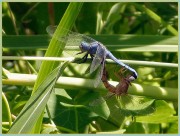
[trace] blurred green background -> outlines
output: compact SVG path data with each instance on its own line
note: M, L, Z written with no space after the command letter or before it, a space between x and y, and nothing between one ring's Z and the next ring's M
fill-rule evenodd
M82 7L72 28L72 31L87 35L103 43L117 58L125 60L134 60L130 62L126 61L129 65L137 70L139 76L135 83L138 85L144 85L152 91L149 96L156 99L155 106L158 110L157 113L148 118L141 116L137 122L116 113L111 115L108 120L103 118L109 110L98 107L97 109L87 108L86 103L98 95L106 94L107 90L101 86L99 90L92 87L87 87L91 83L82 84L73 79L77 77L85 80L94 78L94 75L83 75L89 63L81 64L70 64L63 73L63 76L69 77L73 82L77 82L77 86L70 85L69 81L64 81L63 86L59 85L50 97L48 104L49 110L52 117L50 118L46 111L41 125L40 133L132 133L178 133L178 110L177 95L172 96L167 92L166 99L162 96L164 91L156 96L156 90L153 90L153 86L161 88L164 87L166 92L178 91L178 69L177 65L178 61L178 2L157 2L153 3L149 2L124 2L120 3L106 2L85 2ZM8 3L2 2L2 24L3 56L44 56L50 40L45 28L50 25L58 25L68 7L69 2L51 2L47 3L43 2L38 3L30 2L12 2ZM41 61L30 61L14 60L13 57L8 60L2 57L3 73L3 115L2 119L3 131L6 134L11 126L9 122L12 122L19 113L27 101L31 96L32 86L27 86L26 78L16 84L6 81L7 72L32 75L37 74L41 65ZM115 69L118 69L115 63L107 63L107 69L109 73L109 80L118 81L114 74ZM138 88L130 88L134 95L138 95ZM150 62L158 62L154 65ZM148 96L145 93L140 95ZM108 107L112 112L112 107ZM13 117L8 117L9 113ZM73 15L72 11L70 14Z

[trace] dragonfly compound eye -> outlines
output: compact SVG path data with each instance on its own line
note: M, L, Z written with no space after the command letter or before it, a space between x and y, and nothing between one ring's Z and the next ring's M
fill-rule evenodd
M79 45L80 50L84 52L89 50L90 49L90 45L89 44L85 42L81 42L80 47Z

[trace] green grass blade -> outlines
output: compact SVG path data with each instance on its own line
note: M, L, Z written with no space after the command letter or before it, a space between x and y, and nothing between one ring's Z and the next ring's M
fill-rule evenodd
M171 33L176 36L178 36L178 31L173 27L167 23L158 15L154 12L148 8L144 6L140 5L136 3L133 3L133 5L134 5L140 10L146 13L147 15L160 24L164 24L162 25L165 26L167 30Z
M32 130L34 126L44 109L48 100L49 100L50 95L58 78L68 64L70 62L67 62L53 70L53 72L49 74L42 84L40 85L36 91L28 101L20 113L17 118L14 122L8 133L18 134L19 133L32 133Z
M62 31L61 31L60 27L61 28L71 29L77 17L82 6L82 3L70 3L62 19L61 20L55 33L55 34L58 38L58 35L66 35L66 33ZM37 80L35 84L34 89L35 90L48 74L49 73L58 65L58 62L53 62L55 61L50 62L44 61L43 62L41 66L40 71L39 71ZM60 50L60 46L66 46L63 43L59 42L56 38L52 38L51 42L50 43L46 53L45 56L49 56L53 57L58 56L62 53L63 50Z
M132 83L132 87L131 85L127 93L134 95L146 96L151 97L155 99L161 99L173 101L177 101L178 99L178 89L176 88L164 87L149 85L140 84ZM57 81L56 86L57 88L72 89L79 90L83 89L88 90L94 90L104 92L102 91L107 91L102 84L99 87L95 88L93 87L94 81L95 80L80 78L66 77L62 77ZM5 85L17 85L32 86L36 80L36 76L35 75L23 74L10 73L9 75L8 73L8 79L3 79L2 82ZM112 81L110 81L111 84L115 86L119 83L118 82ZM20 78L17 78L18 77ZM77 82L74 82L75 81ZM154 93L155 92L157 93Z
M65 35L68 33L61 31L60 27L61 28L71 29L77 17L82 6L82 3L70 3L58 26L58 27L54 35L58 36L61 35ZM59 65L59 62L51 61L43 61L39 71L37 79L34 86L32 94L34 93L39 86L51 71ZM58 57L62 53L63 49L64 48L60 48L61 46L64 47L65 45L64 43L60 42L55 38L52 38L51 42L50 43L46 52L45 56ZM40 128L42 121L43 115L41 115L38 120L36 124L35 126L34 124L34 133L38 133L40 132Z
M10 107L7 99L4 93L2 91L2 113L3 119L4 119L9 122L9 127L11 127L12 123L12 119Z
M125 51L142 51L165 52L177 52L178 50L178 37L176 36L166 36L158 35L160 36L152 35L87 35L101 42L111 51L119 51L117 50ZM15 36L11 35L9 36L3 36L2 41L3 39L3 48L9 49L20 50L18 49L24 50L47 49L49 42L50 38L46 35L28 36L21 35L19 36Z

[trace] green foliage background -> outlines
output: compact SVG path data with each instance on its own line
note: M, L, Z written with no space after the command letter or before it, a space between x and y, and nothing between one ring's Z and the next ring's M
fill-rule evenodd
M3 56L60 56L61 52L56 45L60 45L56 39L52 39L49 43L51 37L47 36L46 27L50 25L57 25L84 34L86 34L103 43L117 58L134 61L127 61L131 66L137 70L139 77L129 89L129 93L155 99L154 106L155 112L147 116L137 116L135 121L119 112L115 111L116 108L111 101L96 107L89 107L88 103L94 99L106 94L107 90L101 85L97 88L93 88L93 79L96 74L88 75L83 75L89 63L80 64L72 63L63 63L60 68L60 75L62 74L61 80L57 81L56 88L52 93L47 90L52 90L56 76L52 71L59 64L54 61L50 62L44 61L41 66L41 61L30 61L14 60L13 57L8 60L3 59L3 90L2 94L3 98L2 119L3 133L40 133L116 133L178 133L178 71L177 67L178 59L178 3L173 2L163 3L135 2L137 3L112 3L108 2L100 3L54 3L40 3L14 2L8 3L2 2ZM114 75L114 70L117 66L113 63L108 61L107 68L110 80L119 81ZM20 121L23 117L28 118L31 114L34 110L33 118L30 118L29 122L25 120L11 126L17 116ZM27 100L31 106L25 110L24 115L22 112ZM43 104L35 92L39 92L45 101ZM38 74L38 81L32 78L33 74ZM52 88L46 82L53 83ZM44 93L50 94L44 99ZM41 106L45 106L44 103L47 103L46 110ZM20 130L22 126L26 126L23 131ZM29 125L32 121L35 125ZM50 78L49 74L55 75ZM59 31L57 34L64 34ZM41 108L31 108L40 106ZM40 115L35 113L45 113ZM153 65L152 62L158 62Z

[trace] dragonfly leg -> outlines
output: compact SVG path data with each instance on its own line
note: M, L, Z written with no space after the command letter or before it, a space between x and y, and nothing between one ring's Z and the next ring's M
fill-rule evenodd
M123 74L124 73L125 73L127 69L124 67L122 67L118 72L118 74L122 76Z
M131 74L126 77L126 79L129 79L127 80L132 81L136 79L137 78L137 74L134 72L131 73ZM122 72L120 73L124 73L127 69L124 67L118 71ZM131 85L131 84L130 83L130 85Z
M92 61L94 57L94 55L93 54L90 54Z
M116 77L120 79L120 80L124 77L123 74L126 70L123 66L119 71L114 73Z
M81 63L83 63L87 61L88 53L87 53L81 58L76 60L76 62L80 64ZM79 54L81 53L76 53Z
M76 53L76 55L84 53L83 51Z
M82 63L86 62L87 60L88 54L87 52L83 58L82 56Z

